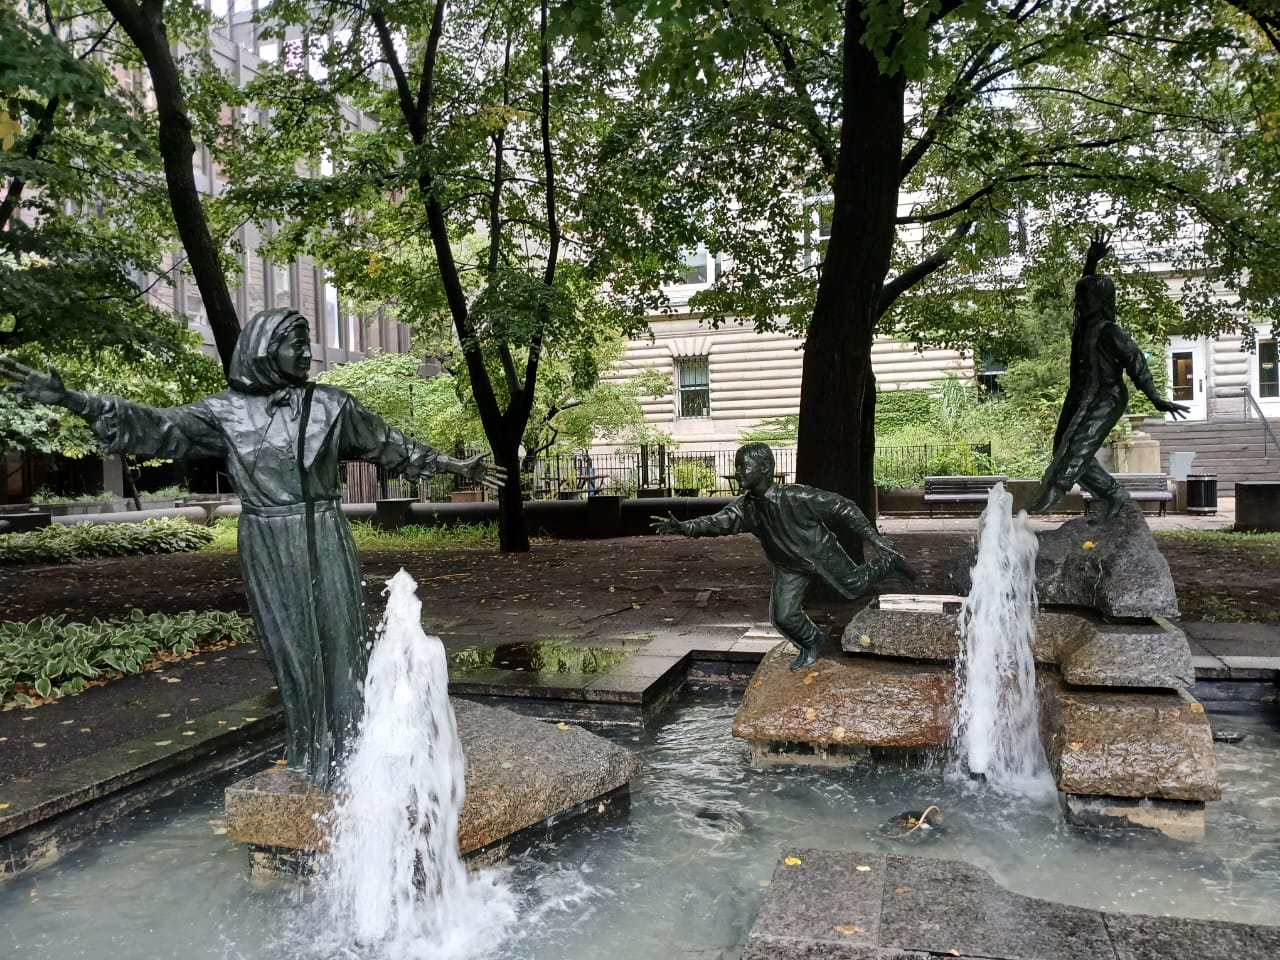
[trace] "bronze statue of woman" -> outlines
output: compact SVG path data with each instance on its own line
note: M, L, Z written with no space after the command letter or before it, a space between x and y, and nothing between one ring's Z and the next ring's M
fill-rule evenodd
M0 372L14 390L30 399L67 408L87 420L107 452L162 459L222 457L243 506L238 529L238 547L250 609L285 707L287 763L327 786L359 722L370 638L355 544L340 508L338 465L344 459L363 459L415 480L445 471L499 489L506 470L483 462L481 457L458 461L404 435L339 388L310 381L310 337L306 318L291 309L270 309L254 315L241 334L233 354L227 389L182 407L153 408L116 397L68 390L56 370L41 373L0 355Z

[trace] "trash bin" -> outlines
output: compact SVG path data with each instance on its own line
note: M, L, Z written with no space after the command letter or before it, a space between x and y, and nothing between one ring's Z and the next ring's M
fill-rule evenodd
M1192 514L1212 515L1217 513L1217 475L1213 473L1188 473L1186 480L1187 503L1186 512Z

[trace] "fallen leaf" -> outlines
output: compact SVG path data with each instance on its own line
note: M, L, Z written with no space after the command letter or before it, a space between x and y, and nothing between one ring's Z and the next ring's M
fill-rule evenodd
M272 761L273 764L279 766L283 766L287 765L287 759L277 759Z
M850 935L862 932L862 929L859 925L851 923L833 925L833 929L842 934Z
M1079 751L1083 747L1083 743L1079 741L1073 741L1067 744L1068 749L1073 752Z
M503 769L511 769L514 767L514 763L508 759L507 761L503 761L499 766Z
M805 676L801 683L804 685L810 685L814 682L815 674L810 674Z
M260 718L254 717L244 717L243 720L245 722L255 722Z
M153 745L161 747L172 745L173 741L172 740L155 741Z
M156 715L159 718L168 718L173 715L170 713L160 713Z
M783 859L784 864L791 866L801 865L803 861L799 857L789 856Z
M565 722L559 722L555 725L558 729L565 730L569 729L570 725Z
M805 720L814 720L817 716L817 712L815 708L810 707L805 710Z
M947 951L949 955L960 956L960 952L954 949L950 949Z
M1192 703L1189 708L1192 713L1204 713L1204 707L1199 703Z
M1095 544L1092 540L1087 540L1082 543L1082 549L1087 551L1095 548Z
M897 886L894 891L897 894L902 894L910 891L911 888L904 886Z
M834 740L842 740L847 732L843 726L837 726L831 730L831 735Z
M181 736L195 736L197 732L193 731L183 731Z
M0 810L8 809L11 805L8 803L0 803Z
M35 742L31 744L35 748L43 748L47 746L47 742Z
M859 864L854 868L859 872L869 872L872 868L867 865L863 865Z
M870 646L872 642L871 638L865 634L861 634L858 639L859 644L864 647Z
M61 725L69 725L75 722L74 720L67 720L61 722Z
M81 727L83 728L79 728L78 732L83 733L87 733L92 732L91 728L85 727Z

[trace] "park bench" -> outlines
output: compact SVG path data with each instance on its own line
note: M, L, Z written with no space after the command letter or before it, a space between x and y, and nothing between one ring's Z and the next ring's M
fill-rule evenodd
M1006 482L1008 477L995 475L981 475L979 476L928 476L924 478L924 502L929 505L930 516L933 515L934 505L938 503L976 503L983 504L987 501L991 488L997 484Z
M1165 516L1167 503L1173 499L1173 494L1169 488L1169 478L1166 474L1159 473L1155 474L1113 474L1114 479L1128 492L1131 498L1137 501L1159 501L1158 515ZM1096 499L1089 491L1081 489L1081 494L1084 504L1084 512L1088 514L1090 502Z
M175 498L174 503L175 508L190 507L198 507L205 511L205 524L212 525L218 508L225 505L237 503L239 500L238 496L229 494L196 494Z

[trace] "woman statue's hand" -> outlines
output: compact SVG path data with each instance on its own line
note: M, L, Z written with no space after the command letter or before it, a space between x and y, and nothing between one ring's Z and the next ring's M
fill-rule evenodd
M39 403L65 406L72 393L65 386L59 373L52 366L47 374L32 369L4 354L0 354L0 379L5 380L4 389Z

